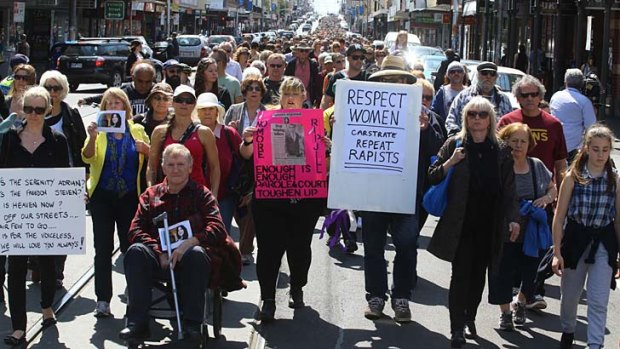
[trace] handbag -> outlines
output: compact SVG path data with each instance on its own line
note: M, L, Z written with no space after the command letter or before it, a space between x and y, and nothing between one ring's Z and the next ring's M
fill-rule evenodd
M448 188L450 181L451 176L454 170L454 166L448 170L448 172L445 177L439 184L431 186L426 192L423 197L422 205L426 210L429 214L437 217L441 217L446 209L448 200ZM460 147L461 141L457 139L456 143L456 147Z
M227 180L226 186L229 191L234 192L234 189L238 183L241 171L242 160L239 153L239 145L235 146L233 143L230 133L232 132L224 125L222 131L226 139L231 152L232 160L230 171Z

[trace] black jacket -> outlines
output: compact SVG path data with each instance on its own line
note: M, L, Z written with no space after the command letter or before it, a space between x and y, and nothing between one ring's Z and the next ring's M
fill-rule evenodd
M308 98L312 104L317 105L321 100L317 101L317 97L316 90L317 89L316 84L318 83L319 71L318 63L316 61L308 59L310 66L310 78L309 85L307 93L308 93ZM294 58L287 66L284 75L289 76L295 76L295 72L296 68L297 58Z

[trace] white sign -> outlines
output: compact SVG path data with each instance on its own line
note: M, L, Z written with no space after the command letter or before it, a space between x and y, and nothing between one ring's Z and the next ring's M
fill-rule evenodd
M210 0L212 1L206 3L210 6L208 6L208 10L220 10L224 9L224 0Z
M99 111L97 118L97 131L101 132L112 133L125 133L126 124L125 121L125 110L107 110L105 111Z
M422 90L420 86L343 80L339 80L337 84L334 115L336 120L333 129L333 142L329 181L328 207L334 208L396 213L415 213L415 205L419 148L419 120Z
M21 23L25 22L25 9L26 3L24 2L14 2L13 7L13 18L14 22Z
M0 214L2 218L0 222L0 255L52 255L85 254L85 172L83 168L35 168L21 168L17 169L0 169Z

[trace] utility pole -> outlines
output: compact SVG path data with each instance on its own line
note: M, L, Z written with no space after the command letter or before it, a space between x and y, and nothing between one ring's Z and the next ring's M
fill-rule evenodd
M166 29L167 37L170 37L171 33L171 25L170 27L171 19L171 0L167 0L167 8L166 23L165 27Z
M600 104L597 116L599 120L605 119L606 115L606 108L608 91L608 87L607 83L609 74L609 51L610 47L609 43L610 39L610 32L611 28L610 24L611 18L611 9L613 0L606 0L604 9L603 42L600 66L601 76L600 82L601 86Z
M77 28L76 24L77 14L77 0L70 0L69 19L69 38L67 38L71 41L75 41L77 38Z

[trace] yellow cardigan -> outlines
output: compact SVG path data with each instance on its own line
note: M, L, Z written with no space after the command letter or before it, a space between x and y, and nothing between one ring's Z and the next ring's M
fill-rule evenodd
M95 142L95 152L92 158L88 158L84 156L83 151L89 141L90 136L88 136L82 149L82 158L84 162L90 166L90 175L87 181L87 191L90 198L93 194L99 181L104 164L107 147L107 138L104 133L100 132ZM139 140L144 142L150 144L149 138L145 131L143 126L139 124L135 124L132 120L128 121L131 135L134 140ZM141 194L140 190L141 186L140 179L140 175L144 162L144 155L139 152L139 165L137 174L137 196Z

